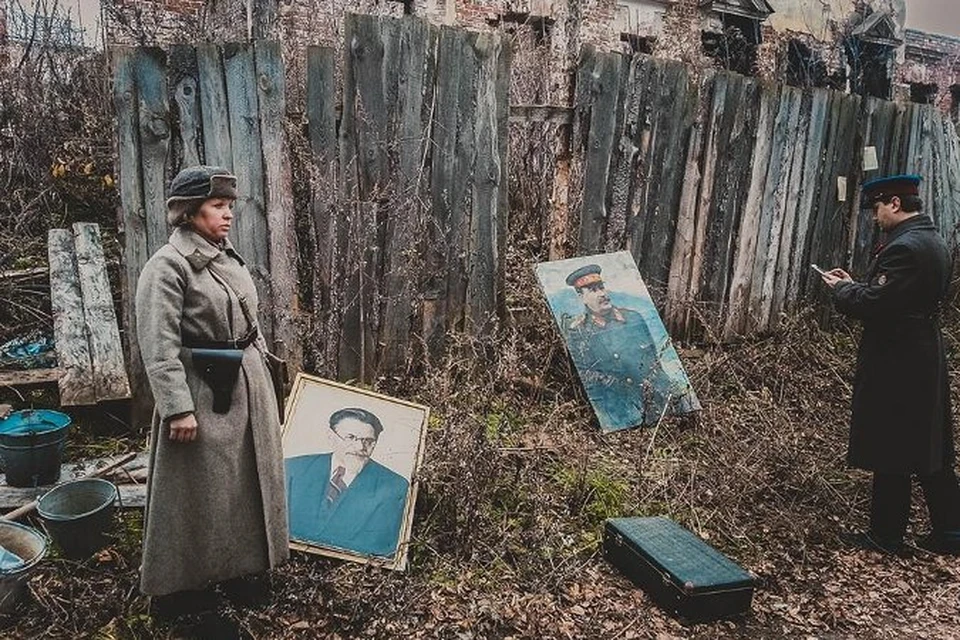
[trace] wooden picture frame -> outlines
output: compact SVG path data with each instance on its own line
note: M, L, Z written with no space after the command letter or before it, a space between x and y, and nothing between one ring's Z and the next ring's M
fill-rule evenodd
M296 378L287 405L282 440L292 549L399 570L405 570L417 490L416 473L422 460L430 412L428 407L299 372Z
M632 255L626 251L536 264L536 275L595 414L603 431L614 431L637 426L654 426L666 416L698 411L701 407Z

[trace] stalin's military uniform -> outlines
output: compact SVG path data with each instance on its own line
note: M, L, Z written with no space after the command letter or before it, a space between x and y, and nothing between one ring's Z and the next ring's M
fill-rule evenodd
M585 306L584 313L562 319L571 356L577 368L586 392L597 414L601 427L610 430L657 422L668 404L680 401L684 391L673 390L673 381L664 369L657 347L641 314L634 310L611 306L609 311L598 313ZM599 265L586 265L571 273L565 281L579 291L584 287L603 287ZM678 379L686 379L682 374Z

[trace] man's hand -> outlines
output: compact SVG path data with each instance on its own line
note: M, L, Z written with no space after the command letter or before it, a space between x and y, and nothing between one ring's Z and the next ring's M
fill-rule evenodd
M835 268L822 274L821 276L826 285L833 289L839 282L853 282L852 277L844 270L839 268Z
M194 441L197 437L197 421L194 413L191 412L181 416L170 419L169 424L169 439L178 442L189 442Z

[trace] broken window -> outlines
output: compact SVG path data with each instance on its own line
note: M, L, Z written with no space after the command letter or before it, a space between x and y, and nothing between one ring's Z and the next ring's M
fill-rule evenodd
M934 104L938 93L938 85L931 83L922 83L916 82L910 84L910 101L914 103L923 104Z
M641 53L649 55L653 53L653 46L655 39L651 37L646 37L631 33L621 33L620 40L626 44L626 51L629 53Z
M704 53L715 61L718 67L746 75L755 75L757 59L757 48L761 41L760 25L759 21L736 15L724 13L720 15L722 23L722 32L702 31L702 44Z
M819 87L827 86L827 73L826 66L822 59L817 55L803 42L796 40L788 41L787 54L786 81L788 85L802 88Z
M864 41L858 38L849 38L845 44L848 64L850 68L850 76L851 92L861 95L889 99L891 94L890 62L892 58L893 48L887 45Z

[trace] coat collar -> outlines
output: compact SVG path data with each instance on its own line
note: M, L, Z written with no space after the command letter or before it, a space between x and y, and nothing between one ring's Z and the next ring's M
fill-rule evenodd
M936 227L931 217L926 214L921 214L903 221L887 233L884 245L887 245L895 239L912 229L927 229L936 230Z
M194 231L186 227L176 227L170 237L168 242L184 257L194 270L199 271L205 268L223 252L237 260L240 265L246 264L241 256L237 253L229 239L224 239L224 245L222 249L212 244Z

